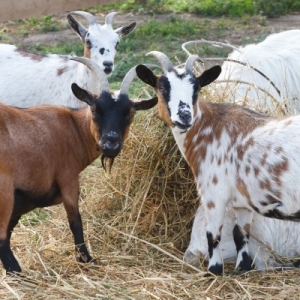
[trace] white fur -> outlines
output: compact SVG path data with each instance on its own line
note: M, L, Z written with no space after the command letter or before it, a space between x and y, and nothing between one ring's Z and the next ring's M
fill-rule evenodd
M169 81L164 87L174 91L179 91L186 96L182 101L191 107L190 111L194 117L194 121L190 128L182 130L182 124L173 124L169 121L175 118L179 111L170 110L174 103L176 108L178 101L177 95L173 98L174 93L170 92L170 99L164 99L161 93L157 93L158 101L168 105L168 109L163 105L158 105L160 117L171 126L172 132L181 152L191 166L197 186L198 192L204 206L206 219L206 231L209 244L210 257L208 269L215 274L222 274L222 254L220 240L224 223L228 221L225 214L227 208L234 207L237 213L237 220L234 226L234 238L238 249L237 266L243 270L249 270L251 266L251 260L248 254L248 233L250 233L253 216L253 210L268 216L289 220L300 221L300 191L299 187L300 171L300 115L296 115L286 118L273 118L247 110L241 106L221 103L207 103L200 100L192 107L192 97L188 98L191 90L191 81L186 81L185 77L173 79L169 73L162 75L168 77ZM217 76L218 67L213 67L198 77L199 84L207 84L213 81ZM164 84L165 79L159 78L154 79L155 74L144 71L140 67L138 76L147 82L145 77L149 76L148 82L157 82L156 90ZM262 236L269 240L268 232L264 232L262 228L258 227ZM286 222L285 229L291 226ZM298 222L294 226L300 228ZM280 234L275 237L281 239Z
M254 87L243 83L232 83L230 82L217 84L224 93L225 90L226 102L235 102L241 104L245 104L252 108L271 113L278 112L278 103L280 106L280 111L285 113L294 114L300 113L300 30L290 30L270 35L263 41L257 44L251 44L244 47L240 47L229 55L228 58L244 62L257 69L269 78L280 91L281 95L274 88L267 79L254 70L246 66L233 62L229 62L225 61L222 66L222 72L217 80L229 80L244 81L255 85ZM257 87L261 88L270 93L270 95L258 89Z
M255 268L259 270L264 270L276 267L287 267L291 265L287 263L283 264L280 261L284 261L288 258L293 258L300 255L300 225L296 222L278 220L264 217L254 212L253 220L250 232L249 245L249 252L254 261ZM208 258L208 248L206 234L206 226L207 222L203 205L200 205L196 213L194 221L189 245L184 255L184 260L189 263L195 266L199 266L199 259L204 257ZM221 255L224 261L233 262L237 257L237 252L232 233L236 218L234 209L227 208L224 221L224 225L222 230L220 246Z
M1 69L0 78L0 102L10 105L22 108L45 104L58 105L73 108L85 107L87 105L76 98L71 91L71 84L76 83L83 88L95 94L100 94L100 89L99 82L95 76L85 65L69 60L70 56L66 56L51 54L44 56L20 50L18 50L14 45L0 44L0 65ZM105 69L104 62L110 62L112 70L116 51L116 46L119 41L122 34L122 27L115 30L110 26L95 24L91 24L87 30L85 36L80 39L90 40L92 46L90 50L90 57L100 68ZM103 54L99 49L104 49Z

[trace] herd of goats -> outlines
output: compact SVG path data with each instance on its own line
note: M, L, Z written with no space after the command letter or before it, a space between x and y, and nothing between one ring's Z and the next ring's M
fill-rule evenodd
M49 54L45 56L22 50L13 45L0 44L0 134L1 138L0 157L0 258L7 273L22 271L11 249L10 240L12 232L22 215L34 209L63 203L74 239L77 260L84 263L96 263L89 253L85 244L82 223L78 205L79 173L100 156L103 168L111 168L115 158L120 152L127 137L136 111L157 107L159 118L169 126L180 151L192 170L201 202L195 216L190 243L184 255L184 261L197 266L201 257L208 257L208 271L217 275L223 274L223 261L235 259L237 269L244 271L299 267L300 237L300 143L300 30L292 30L271 34L262 42L234 49L221 66L215 65L196 75L195 67L203 62L198 56L186 50L188 44L206 43L204 40L186 42L182 47L188 54L186 63L175 67L167 55L155 49L147 54L160 62L161 74L157 75L151 70L157 66L143 62L129 70L117 91L111 91L107 77L114 71L114 58L121 38L136 29L136 22L114 29L112 25L115 12L107 14L104 25L100 25L92 14L81 11L72 11L67 16L68 22L84 44L84 57ZM129 87L135 76L153 89L155 97L142 101L134 101L127 96ZM199 96L199 91L206 86L210 91L209 96ZM88 23L87 29L75 17L83 17ZM289 258L290 262L282 264L278 258L283 256ZM277 116L278 110L285 116Z

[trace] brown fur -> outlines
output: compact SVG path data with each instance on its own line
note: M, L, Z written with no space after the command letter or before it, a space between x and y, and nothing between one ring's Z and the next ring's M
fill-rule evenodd
M53 204L64 203L69 221L78 215L78 198L79 188L78 175L84 168L95 160L100 154L96 146L96 141L90 129L92 122L90 108L74 111L60 107L42 106L23 110L0 104L0 131L1 137L0 160L0 178L1 184L0 207L0 239L5 239L8 223L11 217L14 200L14 191L17 189L28 192L38 197L47 194L55 184L60 188L60 195L54 200Z
M199 100L198 103L200 109L202 113L202 117L196 120L192 127L188 130L185 141L186 157L195 175L197 175L199 171L198 165L200 161L205 159L207 146L215 140L219 140L224 129L225 130L230 133L231 143L228 150L232 148L234 145L239 134L240 135L245 136L251 132L257 127L263 125L269 118L263 115L247 110L242 110L240 106L231 104L226 104L203 102ZM253 145L253 139L250 138L245 145L245 147L237 149L239 158L242 159L247 148ZM212 128L212 133L208 135L206 134L201 134L202 130L207 128ZM239 123L235 128L239 128L239 131L232 131L229 125ZM197 156L192 152L196 145L201 145L197 151ZM195 136L198 136L198 138L192 142ZM229 159L224 156L224 160Z
M31 60L40 61L44 58L44 56L26 51L18 49L14 50L24 57L27 57L33 59Z

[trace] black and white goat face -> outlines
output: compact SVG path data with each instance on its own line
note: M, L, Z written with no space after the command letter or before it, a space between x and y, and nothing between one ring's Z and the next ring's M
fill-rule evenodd
M156 57L160 62L164 71L164 75L157 76L143 64L136 67L137 76L143 81L153 87L158 99L158 111L160 118L174 130L185 131L189 129L193 124L196 116L194 107L197 102L198 94L201 88L213 82L219 75L221 71L220 66L215 66L208 70L204 71L201 75L197 77L193 74L192 69L195 62L199 57L195 55L190 56L187 60L184 68L182 69L174 68L171 62L167 56L161 52L153 51L148 54Z
M158 92L161 96L163 102L165 102L165 106L169 114L169 119L170 125L179 129L186 129L190 127L193 123L194 119L193 112L193 106L197 99L198 91L200 90L200 86L198 82L193 75L185 73L183 69L178 71L174 69L172 72L168 72L162 76L158 80Z
M84 44L84 56L91 59L100 66L106 75L110 75L114 68L114 60L121 37L130 33L136 28L136 21L126 26L121 27L115 30L113 29L112 24L112 19L118 13L114 12L109 13L106 17L104 25L99 25L97 21L94 16L88 13L80 11L72 11L68 16L68 21L73 30L79 35ZM72 15L76 15L84 17L89 23L89 27L85 28L82 24L75 20Z

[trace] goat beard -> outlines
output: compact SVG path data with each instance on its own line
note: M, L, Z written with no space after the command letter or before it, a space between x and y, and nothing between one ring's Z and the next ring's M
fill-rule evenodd
M108 161L108 167L109 173L111 173L111 169L113 165L114 161L114 158L109 158L107 157L103 154L102 153L101 159L101 163L104 170L107 171L106 164L107 159Z

